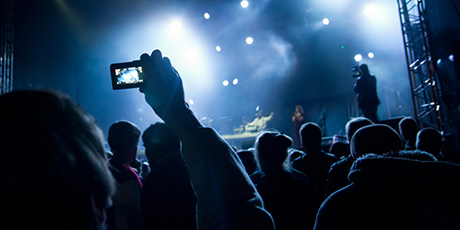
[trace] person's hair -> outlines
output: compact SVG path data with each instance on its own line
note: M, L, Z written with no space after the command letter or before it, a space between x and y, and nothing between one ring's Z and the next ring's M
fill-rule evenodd
M428 127L420 130L417 135L417 140L416 145L417 149L428 152L438 157L440 156L439 152L441 151L442 145L442 135L438 130L433 128Z
M115 183L106 163L106 156L103 145L103 135L92 117L87 114L67 96L57 92L40 90L26 90L13 92L0 96L0 106L3 110L0 114L1 130L0 144L2 153L2 161L7 162L0 168L0 178L3 188L0 192L0 202L5 210L1 217L12 222L19 219L27 222L15 223L24 226L32 225L36 228L43 227L49 229L95 229L97 224L96 210L103 210L111 205L111 198L115 190Z
M417 124L415 120L409 117L405 117L400 121L398 125L400 134L404 141L415 141L418 130Z
M252 150L240 150L236 152L238 153L237 154L240 159L245 169L249 176L257 170L257 165L254 154Z
M293 143L292 139L286 135L280 133L276 131L265 131L258 135L255 144L255 154L257 162L261 171L265 173L267 170L271 170L273 169L277 170L282 169L289 170L289 166L286 162L289 147L291 147Z
M367 64L363 64L359 65L359 67L360 71L364 73L365 74L370 74L370 72Z
M359 129L353 136L350 145L350 151L352 155L355 159L365 154L371 153L380 154L388 153L394 151L399 151L403 149L402 141L398 133L394 129L387 125L381 124L375 124L366 126Z
M146 129L142 135L142 139L146 150L145 154L149 161L149 162L154 163L155 155L163 154L168 154L172 152L177 152L180 148L181 144L180 141L174 133L170 129L165 123L159 122L155 122L157 123L151 125Z
M108 143L115 157L119 154L127 154L132 147L138 144L139 138L141 133L138 127L132 123L128 121L117 121L109 127L108 138Z
M359 129L363 127L368 125L372 125L373 123L370 119L363 117L356 117L347 122L345 129L346 129L346 134L348 141L352 141L351 140L355 132Z
M300 105L296 105L296 108L299 108L299 112L303 114L304 112L303 107Z
M315 123L311 122L304 123L301 127L299 132L301 137L302 146L306 149L309 147L315 147L313 148L319 147L321 146L322 136L322 131L320 126Z

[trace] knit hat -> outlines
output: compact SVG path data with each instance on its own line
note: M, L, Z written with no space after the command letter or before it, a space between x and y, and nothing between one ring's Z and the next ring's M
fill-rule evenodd
M398 151L403 149L403 147L401 139L397 132L388 125L379 124L375 124L360 128L353 136L351 142L350 147L350 151L352 155L355 159L365 154L369 153L380 154L387 153L393 151Z

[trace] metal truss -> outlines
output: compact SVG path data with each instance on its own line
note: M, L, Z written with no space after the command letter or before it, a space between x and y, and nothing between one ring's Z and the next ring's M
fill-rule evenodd
M424 0L398 0L399 13L408 69L412 93L412 97L415 115L414 119L423 127L433 127L442 130L442 123L440 97L440 89L437 83L438 79L433 67L436 63L431 58L428 39L427 30L425 5Z
M0 87L0 95L4 94L13 90L13 53L14 31L14 0L1 0L1 14L0 21L1 19L0 52Z

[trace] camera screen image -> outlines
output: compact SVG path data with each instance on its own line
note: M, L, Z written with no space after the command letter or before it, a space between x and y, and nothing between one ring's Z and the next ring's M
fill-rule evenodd
M142 83L144 78L143 75L142 67L140 66L138 67L129 67L125 68L115 69L115 74L117 78L117 85L134 84L138 84Z

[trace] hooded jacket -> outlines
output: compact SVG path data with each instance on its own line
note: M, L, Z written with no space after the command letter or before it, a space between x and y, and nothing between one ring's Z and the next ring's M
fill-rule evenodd
M327 198L318 211L315 228L319 230L324 229L460 229L460 165L435 161L432 155L419 151L408 151L397 154L380 156L373 154L367 155L355 161L348 176L351 184L332 194Z

